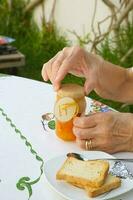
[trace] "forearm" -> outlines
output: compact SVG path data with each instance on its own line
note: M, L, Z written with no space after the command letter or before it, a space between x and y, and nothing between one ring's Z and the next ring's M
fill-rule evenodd
M103 90L107 92L106 93L104 96L106 98L107 98L118 101L126 103L133 103L133 70L129 69L126 69L113 64L106 61L103 62L102 71L100 76L104 81L104 86Z
M133 67L131 68L126 69L127 79L125 83L121 86L121 92L122 90L121 94L121 98L122 102L125 102L131 104L133 103Z
M132 104L133 102L133 68L127 68L129 69L125 69L125 75L126 73L125 79L118 88L116 92L116 97L115 95L116 99L114 99L125 103L127 103Z
M129 113L129 119L127 116L127 119L129 123L130 127L129 125L129 129L127 129L129 136L130 134L130 139L127 150L131 152L133 152L133 114L131 113Z

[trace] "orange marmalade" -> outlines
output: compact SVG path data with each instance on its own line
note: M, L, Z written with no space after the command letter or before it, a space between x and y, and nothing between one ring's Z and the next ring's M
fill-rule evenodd
M61 88L58 90L57 95L54 112L55 113L56 121L56 135L60 138L66 141L72 141L76 139L75 135L73 133L73 121L74 117L79 116L83 113L85 112L86 102L85 100L84 89L82 86L75 84L63 84Z

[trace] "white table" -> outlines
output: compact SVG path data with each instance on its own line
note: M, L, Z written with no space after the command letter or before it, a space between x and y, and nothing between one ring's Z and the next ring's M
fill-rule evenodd
M37 156L41 157L45 161L57 155L73 151L80 151L79 147L73 142L65 142L57 138L53 130L45 132L41 123L41 118L42 114L53 111L53 107L55 100L55 95L53 89L51 85L45 83L27 79L13 76L1 76L0 79L0 148L0 199L7 200L28 200L29 193L31 196L30 199L33 200L62 200L64 199L50 188L46 181L43 172L40 179L34 184L32 183L27 185L24 190L17 189L16 184L20 178L25 176L31 178L26 182L31 182L38 178L41 172L40 167L42 163L42 160L39 161L34 152L31 153L30 149L30 145L31 143L33 150L37 151ZM119 197L115 198L115 200L132 200L133 196L133 191L131 191ZM115 156L128 157L133 157L133 153L120 153ZM89 108L91 100L87 99L88 108ZM14 124L17 129L15 133ZM24 144L28 141L30 144ZM133 166L130 164L130 169ZM28 192L27 188L29 188L29 192ZM20 134L19 129L21 132Z

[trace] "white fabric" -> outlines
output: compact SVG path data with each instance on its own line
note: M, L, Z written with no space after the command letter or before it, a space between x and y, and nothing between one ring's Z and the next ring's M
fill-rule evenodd
M36 150L38 155L45 161L57 155L62 154L68 152L82 150L73 142L65 142L57 138L53 130L48 133L44 131L41 122L41 115L47 112L52 112L55 100L55 95L53 89L51 85L45 83L27 79L13 76L0 77L0 108L4 109L5 113L9 116L17 127L32 145L34 150ZM40 172L40 164L30 152L23 142L20 138L14 131L7 122L4 117L3 118L0 113L0 181L0 199L7 200L28 200L28 194L27 190L21 191L16 188L16 184L19 178L25 176L30 177L32 181L39 176ZM33 200L62 200L64 199L51 189L47 183L44 176L42 176L39 182L32 186L33 193L30 199ZM119 197L119 199L126 200L132 200L133 195L133 191ZM133 157L133 153L120 153L116 156L127 157ZM87 99L88 107L90 104L90 99ZM130 164L131 168L133 165Z

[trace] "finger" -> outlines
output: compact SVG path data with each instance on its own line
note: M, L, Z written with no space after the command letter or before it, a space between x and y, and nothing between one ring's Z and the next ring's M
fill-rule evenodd
M89 76L89 79L87 78L84 85L85 94L87 95L88 94L95 88L95 80L91 79L94 78Z
M82 139L76 138L76 141L78 145L79 146L83 149L88 150L94 150L103 151L108 153L112 153L110 154L124 151L127 151L127 148L125 144L114 145L113 143L108 143L108 144L104 142L103 141L102 136L100 140L99 140L96 138L90 138L89 140ZM86 142L90 140L91 139L91 146L89 149L89 145L90 144L86 145ZM87 149L85 148L88 147Z
M52 64L51 66L52 61L48 62L48 63L46 67L45 71L47 75L49 81L50 80L52 83L52 78L51 80L52 74Z
M65 47L62 52L63 52L63 54L64 58L62 63L58 71L58 73L54 82L54 83L56 90L58 90L60 85L60 83L64 78L66 75L70 70L73 66L72 67L73 63L72 60L73 56L72 56L74 51L74 47L69 47L71 48Z
M78 138L76 138L76 142L80 148L81 148L86 150L98 150L97 141L94 139L91 140L91 148L89 149L88 148L86 149L86 140L82 140Z
M63 52L59 52L57 57L52 64L52 80L54 88L56 89L55 82L55 80L58 74L58 72L65 58L65 56ZM58 83L57 86L58 89L60 87L60 83Z
M102 141L103 139L102 138L99 140L97 140L97 145L95 149L96 150L104 151L105 152L110 153L110 154L119 152L123 151L123 152L128 150L126 149L124 144L114 145L114 144L110 142L111 143L107 143Z
M79 128L75 127L73 127L73 132L74 134L77 138L82 139L88 140L92 138L97 138L98 137L97 128L97 127L86 129Z
M54 81L54 86L56 90L58 90L61 82L69 71L70 63L71 62L67 62L67 59L65 59L60 67L58 71L58 73L55 80Z
M96 120L94 115L92 115L85 117L86 116L81 117L83 116L79 117L75 117L73 121L73 125L80 128L89 128L93 127L97 125Z
M48 81L49 80L46 69L46 64L44 64L42 70L41 74L44 80L44 81Z
M58 89L60 88L60 85L62 85L59 83L59 85L57 87L55 86L55 80L59 70L59 71L60 65L57 65L56 67L53 67L53 64L51 68L52 71L52 74L51 75L52 84L53 84L53 86L56 91ZM57 88L57 89L56 88Z
M111 146L105 146L100 143L99 142L97 139L98 138L90 138L89 140L82 139L76 138L76 141L78 145L79 146L84 149L87 150L99 150L97 151L101 150L100 151L110 152L111 153L112 151L112 154L114 150L115 152L115 149L113 150L114 149L109 147ZM89 149L89 141L91 139L91 145ZM86 146L86 142L88 141L88 143Z
M52 68L51 67L52 64L58 55L58 52L56 55L43 65L42 72L41 73L44 80L47 81L50 79L51 79Z

